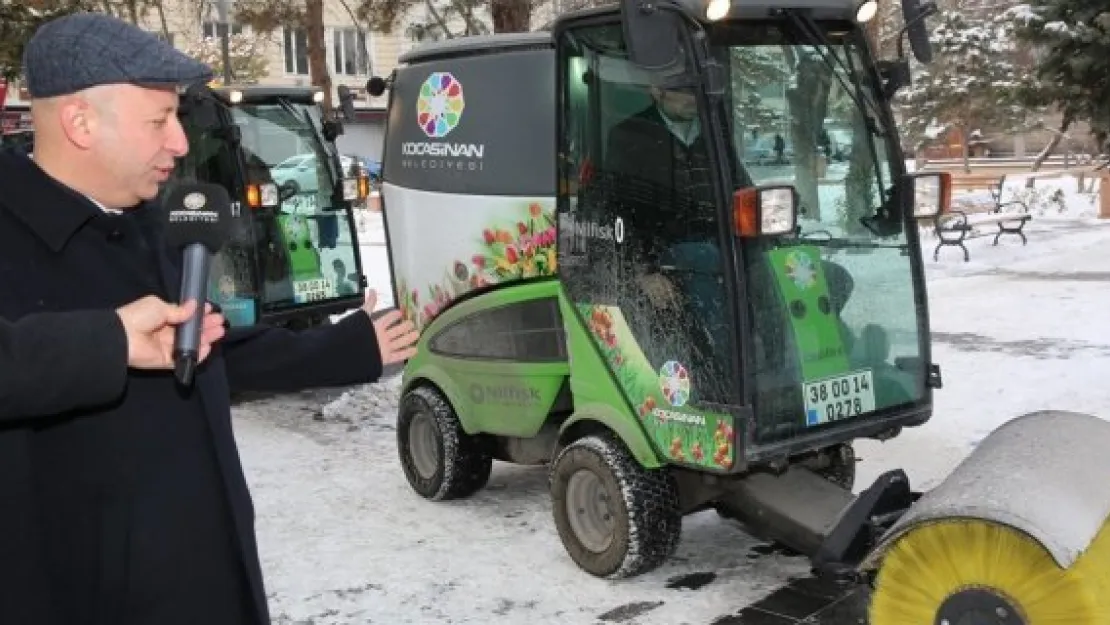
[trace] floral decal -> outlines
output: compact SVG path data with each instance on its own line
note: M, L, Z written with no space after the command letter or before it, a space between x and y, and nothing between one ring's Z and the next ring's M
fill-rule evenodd
M685 397L680 401L677 395L668 392L669 387L660 383L661 372L654 369L638 347L617 308L601 305L579 304L578 308L593 339L628 397L641 398L636 406L636 412L649 436L654 440L657 449L676 462L726 470L732 467L734 460L734 432L729 416L704 413L685 406ZM663 366L666 371L679 370L678 362L669 367Z
M402 279L398 280L399 304L403 317L421 328L431 322L442 310L459 297L473 290L510 281L554 275L556 267L556 232L554 215L534 202L526 205L518 219L485 227L475 241L477 250L466 260L454 260L446 270L440 282L427 285L423 293Z

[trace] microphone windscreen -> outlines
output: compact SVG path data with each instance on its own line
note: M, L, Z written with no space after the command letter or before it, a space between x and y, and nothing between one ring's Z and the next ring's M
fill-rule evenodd
M228 237L231 218L231 202L228 192L221 186L209 183L181 182L167 192L162 208L166 221L165 231L167 242L171 247L182 248L195 243L203 244L213 254L221 248Z

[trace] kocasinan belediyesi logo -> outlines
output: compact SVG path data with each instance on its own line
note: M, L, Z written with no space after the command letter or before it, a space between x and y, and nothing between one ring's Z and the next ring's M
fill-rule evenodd
M198 191L186 195L183 199L182 204L185 210L172 210L169 214L168 221L172 223L190 222L191 223L215 223L219 221L220 215L215 211L207 211L203 210L207 205L208 199L203 193Z
M466 108L464 90L461 81L450 72L431 72L420 86L416 103L416 124L429 140L402 142L401 147L403 157L401 167L425 169L450 169L462 171L479 171L483 170L484 144L458 143L443 140L459 126Z

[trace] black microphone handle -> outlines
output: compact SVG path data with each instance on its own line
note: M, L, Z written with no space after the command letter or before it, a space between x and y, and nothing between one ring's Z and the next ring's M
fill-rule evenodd
M183 304L192 299L197 305L193 316L175 329L174 357L175 361L175 374L180 382L185 385L191 385L199 356L200 337L207 296L208 277L211 258L211 253L202 243L192 243L185 248L183 254L182 278L179 302Z

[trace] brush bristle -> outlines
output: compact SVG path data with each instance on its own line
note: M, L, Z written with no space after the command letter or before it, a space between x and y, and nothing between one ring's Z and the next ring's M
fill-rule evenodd
M952 519L925 525L908 533L896 542L885 558L878 575L870 609L870 625L930 625L935 622L937 611L948 596L963 588L974 587L994 590L1014 604L1029 625L1107 625L1110 620L1110 523L1105 524L1086 552L1067 570L1061 569L1042 546L1027 535L1007 526L975 519Z

